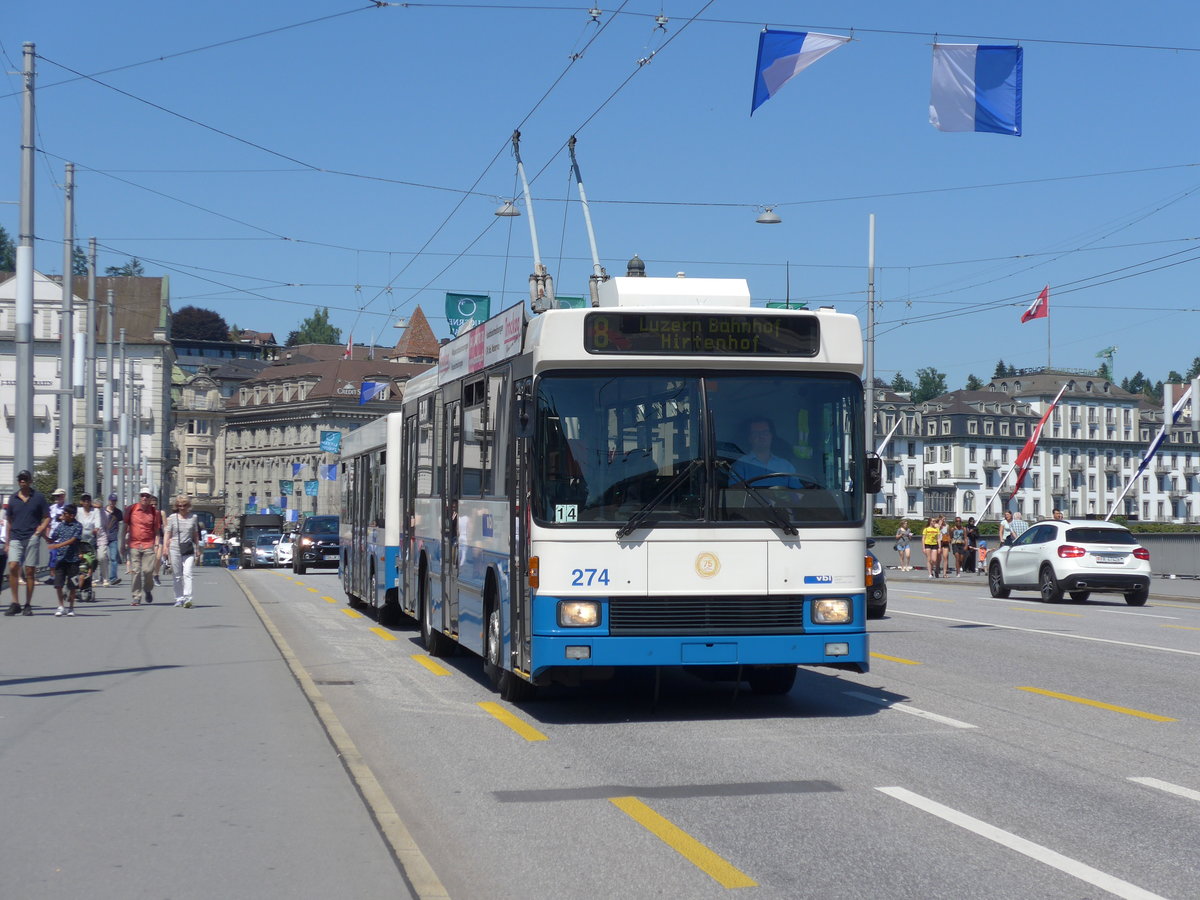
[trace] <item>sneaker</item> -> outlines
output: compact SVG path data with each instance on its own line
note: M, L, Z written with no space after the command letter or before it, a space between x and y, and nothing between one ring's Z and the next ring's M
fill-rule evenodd
M183 607L185 602L181 599L177 599L174 604L174 607Z
M159 575L154 575L153 580L155 585L161 586L161 581Z
M139 601L133 600L130 605L135 607L141 605Z
M151 592L147 591L145 597L145 602L148 604L152 604L153 600Z
M33 616L33 609L31 605L26 605L23 609L22 614L25 616Z
M56 616L61 616L65 613L64 607L60 605L54 614Z
M18 603L12 603L7 610L4 615L9 616L14 616L20 614L21 608Z
M70 609L64 614L69 617L73 617L75 616L74 609Z
M190 599L186 599L183 604L184 608L188 608L188 609L192 608L192 600Z

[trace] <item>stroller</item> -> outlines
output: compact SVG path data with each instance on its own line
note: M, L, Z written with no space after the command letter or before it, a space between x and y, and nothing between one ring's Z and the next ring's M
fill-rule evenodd
M95 549L92 543L85 541L80 543L79 555L80 559L79 575L77 577L76 592L77 602L95 602L93 586L93 577L97 564L97 559Z

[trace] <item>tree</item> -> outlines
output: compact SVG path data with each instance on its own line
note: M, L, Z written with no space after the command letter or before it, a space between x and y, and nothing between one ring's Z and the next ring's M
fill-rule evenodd
M0 225L0 271L6 271L10 272L15 271L15 262L16 250L14 242L4 228Z
M971 391L977 391L983 389L984 385L982 381L978 377L973 374L968 374L966 382L965 389Z
M914 390L915 385L900 372L897 372L891 384L891 390L897 393L908 393Z
M107 276L121 277L137 277L145 274L143 265L137 257L131 257L128 262L121 266L110 266L106 268L105 272Z
M1183 376L1175 370L1171 370L1166 379L1166 383L1179 384L1185 381Z
M1200 376L1200 355L1194 359L1186 375L1186 380L1190 381L1192 379Z
M71 502L77 502L84 491L85 458L83 454L74 455L72 459L72 485L63 485L58 483L58 455L56 454L42 460L35 465L33 472L33 487L44 494L49 499L53 491L59 487L67 489ZM99 470L97 476L97 483L101 482Z
M175 313L172 319L172 334L174 338L215 341L225 341L229 339L229 329L224 319L216 312L189 305L182 308Z
M916 374L918 379L917 386L913 392L912 399L914 403L919 403L947 392L946 375L937 371L934 367L926 367L917 370Z
M329 311L327 307L313 311L313 315L302 321L296 336L297 345L302 344L341 344L341 330L329 325Z
M72 275L78 277L87 277L89 268L89 260L87 254L80 246L76 245L72 251Z
M1112 377L1109 364L1106 362L1101 364L1097 371L1098 377L1110 382L1112 381Z
M1007 368L1003 360L1001 359L997 362L992 378L998 378L1007 377L1008 373Z

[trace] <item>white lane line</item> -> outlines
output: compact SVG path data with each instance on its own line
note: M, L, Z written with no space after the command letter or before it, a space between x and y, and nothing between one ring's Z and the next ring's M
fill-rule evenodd
M885 699L871 695L852 691L845 691L845 695L881 705L888 709L906 713L953 727L965 729L974 729L978 726L906 705L893 703Z
M1177 620L1182 617L1168 616L1134 612L1123 610L1095 609L1094 612L1102 613L1124 615L1153 618Z
M889 614L910 616L1001 629L1068 639L1072 639L1114 645L1200 657L1200 651L1195 651L1131 642L1031 628L978 621L952 617L918 613L896 609L889 610Z
M1128 780L1137 783L1181 796L1195 801L1200 802L1200 791L1187 788L1176 785L1150 777L1129 777Z
M1016 835L900 787L877 787L876 790L1042 863L1114 895L1131 900L1164 900L1161 896Z

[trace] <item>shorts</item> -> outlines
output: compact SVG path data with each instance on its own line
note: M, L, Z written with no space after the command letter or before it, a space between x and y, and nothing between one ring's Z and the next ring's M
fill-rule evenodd
M11 538L8 545L8 557L10 562L28 568L38 568L41 564L40 553L42 539L36 535L27 539Z
M54 569L54 587L59 588L64 587L69 580L78 576L80 568L79 561L73 562L60 562Z

